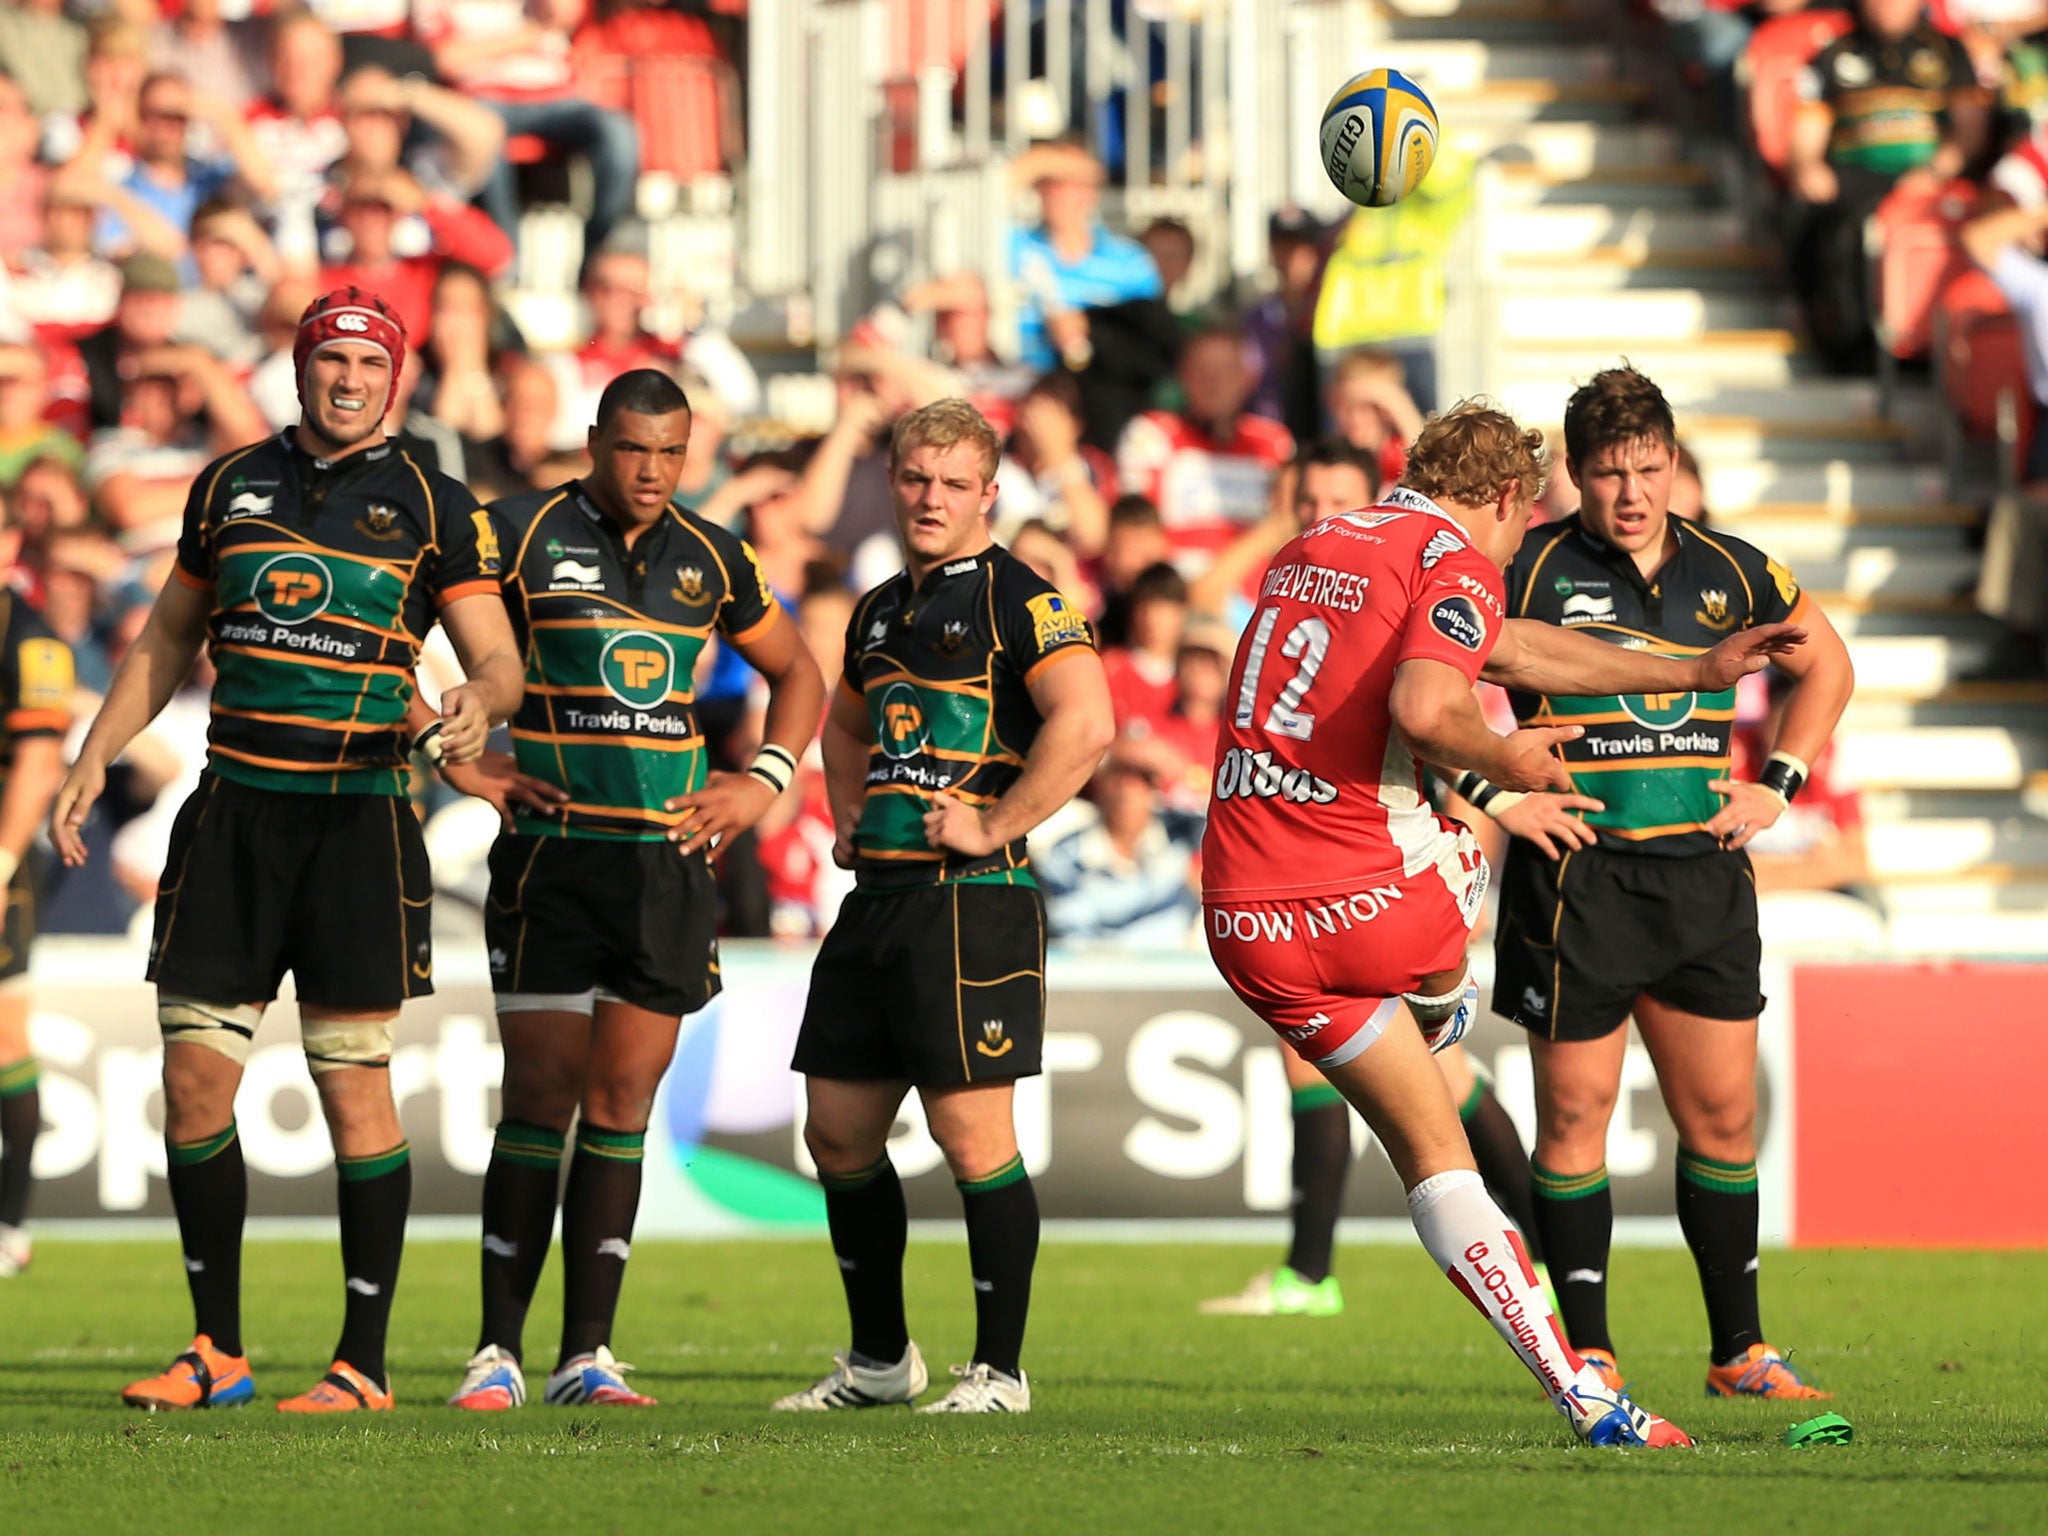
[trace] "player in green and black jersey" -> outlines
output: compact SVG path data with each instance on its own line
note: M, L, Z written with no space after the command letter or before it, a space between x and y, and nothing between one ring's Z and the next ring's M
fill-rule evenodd
M62 746L71 723L75 683L72 650L54 635L21 593L0 586L0 807L0 891L4 891L5 911L0 920L0 1279L20 1273L31 1261L31 1242L24 1226L29 1204L33 1150L41 1125L38 1064L30 1049L29 957L37 926L38 877L45 862L33 844L63 774ZM12 566L20 548L20 529L11 525L0 529L0 570Z
M545 1393L549 1403L652 1404L626 1386L608 1346L639 1198L642 1148L657 1085L674 1052L681 1017L704 1006L719 989L712 846L754 824L788 785L824 711L824 684L792 621L779 608L749 544L673 503L692 427L689 400L665 372L635 369L604 390L589 439L592 474L548 491L505 499L490 508L506 555L505 593L526 666L526 696L512 727L514 754L444 771L452 784L494 802L507 825L493 849L484 927L505 1059L502 1112L483 1193L482 1336L454 1405L502 1410L525 1400L521 1333L554 1225L559 1165L570 1123L580 1115L562 1212L565 1294L560 1354ZM770 683L764 743L748 772L711 774L692 704L697 658L714 634L737 649Z
M1756 1064L1760 953L1755 890L1744 845L1781 815L1832 732L1854 684L1847 648L1786 567L1739 539L1668 516L1676 442L1670 406L1648 378L1626 367L1601 373L1572 397L1565 419L1568 468L1583 497L1577 516L1530 532L1508 573L1508 615L1556 624L1622 646L1690 657L1746 626L1789 620L1806 628L1807 643L1777 659L1796 682L1771 762L1754 784L1730 779L1734 691L1584 699L1512 697L1520 721L1584 727L1563 749L1577 796L1506 797L1481 782L1459 787L1514 834L1503 876L1493 1007L1530 1031L1537 1093L1536 1216L1571 1344L1612 1370L1604 1291L1613 1208L1604 1165L1607 1127L1619 1090L1628 1018L1633 1014L1679 1132L1678 1213L1700 1270L1712 1337L1710 1393L1790 1397L1814 1395L1763 1341L1757 1302Z
M294 975L305 1048L338 1157L347 1314L332 1368L312 1390L278 1405L296 1413L389 1408L383 1346L410 1196L410 1168L387 1071L400 1002L431 990L430 867L406 792L413 665L431 623L443 622L473 681L443 697L439 748L456 761L476 756L492 723L509 717L521 698L520 664L499 592L500 546L488 519L464 487L420 465L386 438L382 424L405 354L404 328L376 297L349 287L318 298L303 315L294 352L304 417L297 427L209 464L190 492L174 573L120 670L52 811L53 837L67 863L85 859L78 832L112 761L169 700L204 642L216 667L207 771L175 823L157 905L150 965L163 1033L167 1168L200 1335L163 1375L130 1386L125 1400L148 1409L245 1403L256 1394L240 1340L239 1250L248 1191L232 1106L255 1029L287 970Z
M857 604L823 742L840 859L858 878L819 954L793 1064L808 1080L807 1146L817 1164L852 1321L851 1348L820 1383L776 1402L780 1409L831 1409L910 1401L927 1386L927 1371L906 1330L902 1285L906 1203L885 1144L904 1096L914 1087L963 1196L977 1307L976 1352L936 1411L1025 1411L1030 1395L1019 1362L1038 1234L1037 1203L1018 1151L1012 1112L1014 1080L1039 1072L1043 1022L1044 906L1025 854L1025 835L1082 788L1114 732L1107 685L1087 622L1056 590L993 543L988 526L1000 442L976 409L957 398L918 409L895 428L890 482L907 568Z

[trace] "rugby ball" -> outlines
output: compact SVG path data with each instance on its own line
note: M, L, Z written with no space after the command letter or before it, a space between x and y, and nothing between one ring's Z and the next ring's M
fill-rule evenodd
M1332 182L1348 201L1363 207L1382 207L1394 204L1415 190L1429 173L1437 151L1439 124L1435 108L1418 85L1400 71L1382 68L1359 74L1342 86L1329 101L1321 119L1320 142L1322 163Z

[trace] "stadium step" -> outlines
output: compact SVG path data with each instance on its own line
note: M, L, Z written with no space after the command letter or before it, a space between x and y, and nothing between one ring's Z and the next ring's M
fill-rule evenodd
M1681 438L1703 464L1732 465L1764 461L1807 464L1839 460L1872 464L1898 461L1912 439L1904 424L1879 418L1850 418L1783 421L1751 416L1724 416L1684 413L1679 420Z
M1866 788L2017 790L2033 774L2048 770L2048 744L2038 734L1996 725L1925 727L1842 731L1837 740L1838 766L1847 781Z
M1490 259L1504 263L1549 257L1580 258L1601 249L1649 250L1661 247L1696 250L1738 246L1746 239L1742 217L1728 210L1693 207L1624 207L1595 201L1574 199L1488 211L1482 227L1483 245Z
M1939 468L1897 462L1886 443L1875 443L1862 456L1818 459L1714 460L1702 453L1702 475L1708 506L1716 516L1740 517L1746 527L1753 508L1761 511L1766 504L1810 506L1834 513L1856 509L1865 524L1892 523L1908 526L1976 520L1938 514L1945 481Z
M1604 47L1572 43L1497 43L1467 37L1390 42L1375 63L1407 72L1434 100L1484 93L1523 82L1544 82L1559 86L1607 85L1618 79L1616 54Z
M1753 293L1763 275L1777 272L1777 253L1756 245L1719 248L1666 245L1599 245L1577 254L1521 256L1509 251L1501 257L1501 287L1511 290L1540 289L1548 293L1611 292L1616 290L1690 288L1711 292Z
M1557 121L1623 124L1633 121L1647 102L1647 93L1639 86L1630 82L1558 83L1543 78L1489 80L1483 89L1466 92L1432 92L1441 117L1488 128Z
M1576 340L1517 341L1504 350L1497 363L1506 389L1527 378L1553 385L1561 380L1582 380L1603 369L1615 366L1623 356L1661 384L1673 380L1680 389L1697 389L1709 386L1782 387L1813 368L1810 360L1801 356L1798 341L1789 330L1773 329L1760 331L1714 332L1685 341L1661 341L1649 344Z
M1609 204L1631 211L1652 207L1681 208L1703 206L1712 199L1716 188L1709 171L1688 164L1596 166L1582 173L1559 175L1537 164L1511 161L1499 165L1497 206L1505 210L1549 204Z
M1424 6L1406 0L1402 3L1377 5L1372 8L1387 38L1396 43L1438 39L1479 39L1496 43L1553 42L1576 26L1579 16L1572 8L1545 0L1484 0L1480 4L1452 1Z
M1619 349L1698 341L1713 332L1766 331L1787 319L1785 300L1771 295L1709 295L1685 288L1589 294L1569 292L1528 293L1509 291L1499 299L1496 311L1497 333L1505 343L1585 343L1606 340Z
M1880 421L1876 387L1871 381L1806 378L1795 391L1718 382L1682 375L1659 381L1679 416L1682 433L1694 417L1763 420L1788 430L1809 422ZM1560 422L1574 383L1569 377L1528 377L1501 389L1501 397L1512 410L1532 421L1553 425ZM1919 436L1932 433L1938 419L1938 403L1931 389L1901 389L1891 420Z
M2028 818L1957 817L1916 819L1871 825L1866 830L1872 872L1882 878L1898 880L1952 879L1990 866L2048 869L2048 823Z
M1671 129L1655 124L1596 124L1579 120L1512 125L1458 122L1444 125L1446 142L1471 155L1493 155L1503 168L1535 167L1560 178L1583 177L1598 168L1656 166L1668 163L1679 156L1679 139Z

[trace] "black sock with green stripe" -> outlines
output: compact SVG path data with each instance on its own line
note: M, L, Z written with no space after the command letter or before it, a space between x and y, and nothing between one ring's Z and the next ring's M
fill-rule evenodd
M957 1182L962 1196L976 1304L977 1336L973 1361L1014 1377L1020 1374L1019 1362L1028 1314L1031 1284L1040 1235L1039 1211L1034 1189L1019 1155L984 1179Z
M522 1359L523 1327L547 1256L557 1207L565 1134L516 1119L499 1123L484 1181L481 1257L482 1321L478 1350L493 1343L516 1359Z
M1477 1167L1492 1197L1521 1232L1532 1263L1544 1263L1544 1253L1535 1218L1530 1160L1512 1119L1484 1080L1475 1077L1473 1089L1458 1111Z
M1613 1223L1612 1195L1605 1165L1585 1174L1559 1174L1532 1163L1531 1176L1535 1228L1540 1235L1567 1339L1575 1349L1597 1348L1613 1353L1607 1319L1607 1270Z
M846 1174L817 1174L825 1196L830 1237L841 1274L851 1325L851 1350L857 1364L879 1367L893 1366L903 1358L908 1346L902 1275L907 1236L907 1209L898 1173L885 1153L873 1166Z
M166 1138L167 1180L179 1228L183 1260L195 1317L195 1333L207 1335L217 1349L230 1356L241 1356L240 1279L242 1238L248 1200L246 1165L234 1122L213 1136L183 1143Z
M621 1131L584 1121L578 1125L563 1204L564 1312L558 1369L570 1360L609 1344L641 1192L645 1133Z
M33 1148L40 1129L39 1063L33 1056L0 1066L0 1226L19 1227L25 1222L28 1206Z
M385 1357L388 1322L401 1261L412 1186L409 1143L402 1141L394 1148L369 1156L338 1158L341 1251L346 1285L344 1326L334 1356L381 1386L388 1386Z
M1713 1362L1722 1365L1743 1356L1751 1345L1762 1341L1758 1292L1758 1240L1760 1208L1755 1161L1737 1164L1706 1159L1680 1146L1677 1173L1677 1211L1680 1224L1697 1266L1709 1324Z
M1291 1089L1293 1132L1291 1238L1285 1265L1313 1284L1327 1277L1332 1265L1335 1231L1351 1159L1349 1108L1337 1089L1325 1082Z

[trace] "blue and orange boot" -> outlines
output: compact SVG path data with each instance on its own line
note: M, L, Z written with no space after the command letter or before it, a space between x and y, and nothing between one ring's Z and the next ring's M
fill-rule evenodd
M150 1411L242 1406L254 1399L256 1392L247 1357L227 1355L215 1347L210 1337L202 1334L159 1375L130 1385L121 1393L125 1404Z
M345 1362L335 1361L325 1376L304 1394L278 1402L277 1409L288 1413L317 1414L368 1411L389 1411L394 1405L393 1394Z
M1710 1397L1752 1397L1794 1400L1828 1400L1832 1394L1813 1386L1775 1349L1764 1343L1750 1345L1744 1356L1725 1365L1711 1366L1706 1379L1706 1394Z

